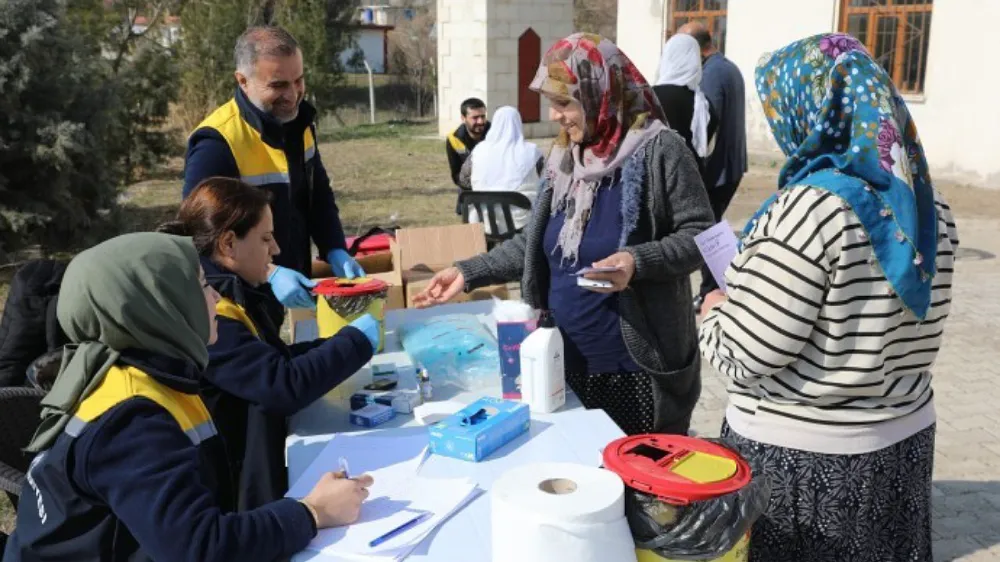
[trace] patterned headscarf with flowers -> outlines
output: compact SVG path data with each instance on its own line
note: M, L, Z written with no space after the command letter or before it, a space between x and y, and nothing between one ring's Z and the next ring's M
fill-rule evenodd
M907 308L923 319L930 304L938 238L938 221L929 169L912 118L886 71L876 63L858 40L846 34L823 34L800 40L762 58L756 70L756 88L776 141L788 158L779 176L779 188L805 185L825 189L839 196L858 216L870 240L883 273ZM764 213L776 196L764 203L757 216Z
M565 261L576 263L580 243L598 190L603 186L610 186L615 171L633 154L666 127L663 111L649 84L628 57L612 42L596 34L577 33L557 42L545 55L530 87L535 92L579 101L587 119L584 145L573 144L564 130L549 153L546 176L553 190L552 215L564 211L565 219L557 244Z

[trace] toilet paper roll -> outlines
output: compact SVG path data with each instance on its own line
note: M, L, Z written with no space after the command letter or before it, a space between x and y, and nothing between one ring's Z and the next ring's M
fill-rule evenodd
M600 468L564 463L540 463L515 468L503 474L491 487L492 543L492 561L497 562L550 562L556 560L567 560L575 562L632 562L636 560L635 547L624 513L624 484L617 475Z

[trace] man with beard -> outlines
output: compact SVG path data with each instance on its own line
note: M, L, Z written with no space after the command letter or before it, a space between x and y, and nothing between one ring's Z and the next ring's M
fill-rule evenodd
M310 279L312 261L310 238L337 277L355 278L365 273L347 252L344 234L328 176L317 149L315 127L316 109L304 100L305 88L302 54L294 37L280 27L252 27L237 39L235 54L237 88L234 97L210 114L196 129L189 139L185 164L184 198L206 178L217 176L232 177L270 192L275 241L280 249L267 279L275 298L271 316L279 326L284 312L277 301L289 308L315 307L309 291L315 285Z
M478 98L468 98L460 105L462 124L446 138L446 151L453 181L460 189L465 189L460 182L460 173L462 166L469 156L475 146L485 138L490 125L486 117L486 104ZM460 209L456 206L456 213L461 214Z

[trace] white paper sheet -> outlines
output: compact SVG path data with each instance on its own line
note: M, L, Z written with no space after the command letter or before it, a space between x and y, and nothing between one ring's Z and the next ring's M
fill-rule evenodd
M309 493L324 473L338 470L340 457L346 458L351 471L350 476L358 476L365 473L372 475L375 483L370 490L373 499L396 487L399 482L412 479L427 456L428 435L425 427L408 430L393 432L393 436L377 436L377 433L338 434L330 441L287 492L285 497L301 499Z
M344 559L365 560L402 560L440 524L476 496L477 492L476 482L468 479L431 479L414 476L379 495L373 493L363 505L359 521L347 527L321 530L307 548ZM369 546L369 542L424 513L431 513L430 518L373 548Z
M362 506L360 519L351 526L321 530L307 548L342 559L359 560L402 560L441 523L477 495L477 483L468 479L433 479L419 477L419 471L428 454L428 437L426 427L392 431L391 436L380 432L335 435L285 495L298 500L307 495L325 472L338 470L339 458L347 459L353 477L367 472L375 479L369 497ZM432 514L427 519L374 548L368 546L370 541L424 513Z
M724 220L694 237L699 250L718 285L723 291L727 291L725 280L725 272L738 253L738 240L728 222Z

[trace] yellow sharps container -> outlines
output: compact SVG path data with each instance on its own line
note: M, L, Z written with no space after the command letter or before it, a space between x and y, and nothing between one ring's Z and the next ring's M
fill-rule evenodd
M318 333L321 338L329 338L356 319L366 314L371 314L379 321L382 332L379 349L375 353L381 352L384 345L384 327L385 305L389 285L381 280L369 278L345 279L339 277L321 280L313 290L314 294L318 296L317 303L317 319Z
M688 517L698 515L696 505L739 491L752 482L750 466L738 453L713 442L685 436L649 434L621 438L609 444L603 451L604 467L618 474L626 484L626 509L630 526L637 543L650 544L652 536L664 536L672 529L687 528L689 533L696 533ZM749 558L749 527L752 522L737 518L730 522L730 535L725 544L711 548L728 550L720 554L712 550L697 554L716 558L697 558L714 562L747 562ZM637 562L679 562L648 548L636 547ZM693 544L711 543L711 536L693 535ZM703 532L708 534L720 522L713 520ZM672 544L655 547L669 551ZM736 543L729 549L730 540Z

